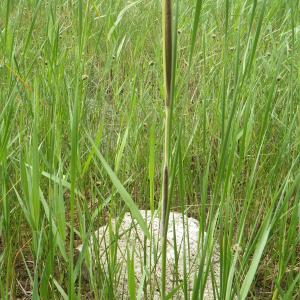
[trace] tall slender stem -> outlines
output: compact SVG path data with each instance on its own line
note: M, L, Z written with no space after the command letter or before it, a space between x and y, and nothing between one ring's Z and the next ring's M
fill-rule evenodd
M162 5L162 12L163 49L164 71L165 104L165 125L164 156L163 179L163 190L162 205L161 224L162 246L162 268L161 294L161 298L165 300L166 284L166 256L167 234L167 209L169 198L168 186L169 184L169 156L170 146L169 148L170 140L170 127L171 97L172 66L172 9L171 0L163 0Z

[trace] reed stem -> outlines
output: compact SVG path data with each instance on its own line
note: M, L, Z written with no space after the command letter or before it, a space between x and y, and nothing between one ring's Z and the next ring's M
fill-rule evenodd
M163 179L163 186L162 209L161 219L162 251L162 262L161 267L162 271L161 278L161 299L165 299L166 295L166 256L167 234L167 224L168 226L167 210L169 198L169 193L168 189L169 181L169 162L170 140L170 117L172 101L171 96L172 67L172 9L171 0L163 0L162 5L163 5L162 13L163 49L164 78L165 100L165 123L164 156Z

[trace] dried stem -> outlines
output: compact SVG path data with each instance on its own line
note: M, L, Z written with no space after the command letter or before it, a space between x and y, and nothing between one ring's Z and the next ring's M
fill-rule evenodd
M163 299L165 299L165 292L166 288L165 284L166 280L166 248L167 240L166 242L167 234L167 209L169 198L168 186L169 184L169 157L170 129L170 125L171 97L172 64L172 13L171 0L163 0L163 13L162 17L163 21L162 23L163 37L164 80L165 94L165 130L164 153L163 183L162 211L161 218L162 247L162 274L161 297Z

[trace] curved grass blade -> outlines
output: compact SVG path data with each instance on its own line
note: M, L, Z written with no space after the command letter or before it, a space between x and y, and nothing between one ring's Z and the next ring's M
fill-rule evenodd
M191 66L192 58L195 46L197 32L198 30L200 18L201 13L203 4L203 0L197 0L195 11L194 21L192 33L191 38L191 42L189 58L189 66Z
M103 156L97 148L94 142L91 137L87 134L89 140L90 140L91 144L95 150L96 155L99 159L101 161L102 165L109 176L112 182L125 203L129 209L132 215L136 220L140 226L146 236L150 239L150 234L145 221L140 213L138 208L127 191L126 190L116 175L107 162Z

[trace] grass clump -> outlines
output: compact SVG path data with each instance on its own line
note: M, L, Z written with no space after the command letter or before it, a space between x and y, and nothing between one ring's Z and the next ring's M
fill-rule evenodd
M199 219L202 242L198 257L199 271L195 279L191 299L202 299L209 271L206 261L218 246L220 253L220 285L215 285L215 299L299 299L299 155L300 151L299 136L299 1L200 1L82 1L17 1L5 0L0 3L0 269L0 299L11 299L25 297L35 299L114 299L119 272L116 256L118 243L108 252L109 274L103 272L100 261L88 261L87 251L76 261L73 257L76 245L83 243L87 249L94 230L129 211L143 229L148 241L152 237L138 209L157 210L163 197L162 217L171 209ZM166 13L163 30L167 44L163 52L160 32L162 10ZM130 280L130 296L137 297L143 293L134 293L136 281ZM83 265L88 265L88 283L82 279ZM188 300L187 282L179 286ZM131 256L127 263L132 277L133 261ZM161 169L164 160L166 168L164 184ZM162 298L168 298L162 281ZM162 121L166 115L164 135ZM151 290L152 286L146 282L146 289ZM162 104L166 99L166 110ZM115 232L111 224L111 235Z

